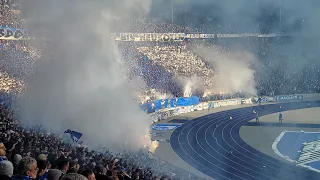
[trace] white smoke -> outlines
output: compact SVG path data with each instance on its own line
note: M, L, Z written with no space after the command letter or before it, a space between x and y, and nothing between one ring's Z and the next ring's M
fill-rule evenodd
M151 88L149 88L143 78L139 76L135 76L133 77L132 77L129 84L133 89L132 94L135 100L141 104L145 103L149 101L163 99L172 98L173 96L171 93L161 92L155 89Z
M212 46L204 45L202 46L198 46L194 48L196 52L212 65L211 66L215 69L215 74L212 78L212 84L211 91L217 93L221 92L226 93L233 93L240 92L249 95L256 95L256 90L254 76L254 70L249 65L255 61L254 55L246 51L242 50L224 50L223 48L216 46Z
M186 97L190 97L196 93L198 92L196 91L200 91L202 92L204 88L203 83L203 82L202 78L196 75L192 75L191 77L177 77L177 82L183 86L183 96Z
M144 139L150 128L150 124L147 115L141 111L132 97L133 88L125 77L125 68L117 48L108 36L115 26L120 26L121 21L113 21L114 17L129 17L133 15L146 13L150 4L150 0L90 1L79 0L75 2L62 0L48 1L30 0L21 8L28 18L29 33L33 36L50 40L48 44L48 50L44 52L44 57L37 63L36 78L29 82L25 99L19 99L15 104L20 106L20 115L23 122L27 124L40 124L54 132L62 132L68 128L83 133L83 141L91 147L103 145L114 151L120 148L135 150L151 143L149 139ZM44 46L44 42L39 45Z

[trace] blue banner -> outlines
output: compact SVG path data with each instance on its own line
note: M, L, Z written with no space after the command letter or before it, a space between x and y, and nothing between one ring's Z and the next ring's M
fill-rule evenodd
M159 110L167 108L172 108L184 106L189 106L196 105L200 103L200 99L198 97L194 96L186 98L182 97L169 99L156 100L152 102L147 103L140 105L140 108L144 111L148 113L151 113L156 111Z
M169 106L169 99L165 99L164 106L164 108L168 108Z
M303 95L281 95L277 96L274 96L274 100L277 101L292 101L296 100L300 101L298 100L303 100Z
M170 99L170 106L171 108L175 107L176 99L174 98L172 99Z
M199 104L200 101L198 97L194 96L187 98L182 98L184 97L178 98L178 99L176 103L177 106L188 106L195 105Z
M154 103L154 109L159 110L157 109L162 109L162 105L160 104L162 104L162 100L156 100Z
M176 124L157 124L153 126L152 127L151 129L153 130L162 131L171 130L179 127L182 125Z

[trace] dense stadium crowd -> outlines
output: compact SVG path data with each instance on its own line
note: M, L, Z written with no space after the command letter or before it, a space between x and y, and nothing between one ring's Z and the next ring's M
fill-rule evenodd
M170 23L155 21L157 20L147 18L143 18L141 19L135 19L125 20L123 24L126 24L123 26L122 24L121 26L116 28L114 32L123 32L142 33L182 33L180 32L187 33L201 33L201 30L194 28L182 26Z
M5 40L0 40L0 98L3 102L0 106L0 179L26 180L33 179L45 180L72 179L143 179L147 180L164 179L199 179L180 169L160 160L145 151L135 152L128 152L112 153L105 150L90 151L84 144L72 144L64 142L58 135L43 131L38 127L27 128L22 126L19 120L15 118L14 113L4 100L23 91L25 78L32 74L35 62L41 57L41 50L30 46L26 40L15 41ZM189 42L179 43L166 43L133 44L127 43L118 44L122 55L130 67L130 79L137 75L143 77L149 89L144 89L146 96L158 96L157 91L178 96L182 96L183 87L173 80L177 77L187 77L196 76L202 78L204 86L210 85L215 72L203 59L190 49ZM320 67L306 64L302 67L294 63L286 64L274 63L268 59L289 58L288 54L284 56L278 52L270 51L261 53L262 62L260 66L255 67L258 93L262 95L305 93L313 93L320 92L319 71ZM199 29L180 26L148 19L144 19L137 21L132 21L118 31L127 32L175 32L196 33L201 31ZM25 27L25 20L20 17L19 5L12 0L0 0L0 26L15 28ZM203 100L215 100L223 98L241 97L239 93L225 95L217 94ZM133 61L138 61L138 67L129 63ZM299 70L300 75L295 74L295 70ZM154 98L144 98L144 100L153 100ZM268 57L262 57L266 54L272 54ZM260 76L261 72L266 76Z
M35 48L29 45L28 41L22 40L13 41L11 40L0 40L0 87L2 104L0 106L0 179L12 179L16 180L35 179L43 180L74 179L144 179L148 180L161 179L196 179L193 175L163 161L144 150L137 152L124 152L112 153L105 150L90 151L84 144L71 144L64 141L60 136L47 132L41 131L39 127L33 128L22 127L22 124L14 117L14 113L9 104L12 97L23 91L25 78L32 74L35 62L41 57L41 50ZM16 4L9 0L2 0L0 12L1 16L0 26L13 28L24 27L24 20L20 18ZM125 54L132 55L129 51L137 52L129 48Z
M165 45L163 46L151 46L139 47L138 50L145 55L154 62L162 65L169 73L184 77L190 77L195 75L201 77L204 81L204 85L207 86L211 84L211 79L214 74L212 69L208 68L206 64L202 60L201 58L188 49L186 45L182 46L171 46Z
M20 16L19 4L14 1L16 0L1 0L0 3L0 27L2 26L6 27L19 28L25 27L26 24L24 19Z
M57 135L42 131L40 127L35 127L23 128L18 120L14 118L13 112L5 108L1 104L0 109L0 143L0 178L17 180L36 179L42 180L46 179L51 180L57 180L66 174L75 173L81 174L91 180L98 179L143 179L147 180L162 179L178 179L176 177L187 179L195 179L192 175L156 158L144 151L134 152L122 152L114 154L107 151L89 151L85 145L81 144L71 144L64 141Z
M24 79L33 73L34 64L36 60L40 57L41 52L37 49L27 45L27 43L23 41L18 41L0 40L0 67L1 71L0 76L0 91L10 93L18 93L23 91L24 87Z

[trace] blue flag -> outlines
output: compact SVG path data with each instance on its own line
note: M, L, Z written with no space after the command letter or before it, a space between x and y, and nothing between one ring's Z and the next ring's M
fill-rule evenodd
M73 142L78 142L81 137L82 137L82 133L70 130L71 129L67 129L64 133L66 133L70 134L71 138L72 138Z

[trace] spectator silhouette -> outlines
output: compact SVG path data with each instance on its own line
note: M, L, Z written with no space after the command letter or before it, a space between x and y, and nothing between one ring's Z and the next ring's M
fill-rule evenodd
M3 180L11 180L11 178L13 174L13 169L14 169L13 165L10 161L6 160L2 160L0 163L0 179Z
M13 176L12 179L15 180L25 180L36 179L38 170L37 163L37 161L33 158L27 156L27 157L22 158L18 165L17 169L18 175Z

